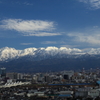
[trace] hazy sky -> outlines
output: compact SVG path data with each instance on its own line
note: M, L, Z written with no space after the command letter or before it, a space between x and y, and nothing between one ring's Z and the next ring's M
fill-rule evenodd
M37 47L35 48L51 46L61 47L63 46L73 48L81 48L79 49L88 48L100 48L100 0L0 0L0 48L5 47L5 46L12 47L18 49L23 49L31 47Z

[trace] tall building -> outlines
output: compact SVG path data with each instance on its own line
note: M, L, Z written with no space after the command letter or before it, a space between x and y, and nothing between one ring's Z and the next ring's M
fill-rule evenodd
M2 67L4 68L0 68L0 73L1 77L6 77L6 68Z
M11 72L13 73L7 73L6 76L11 79L17 79L17 73Z
M64 71L63 74L63 78L65 79L69 79L74 75L74 71L70 70L71 71Z

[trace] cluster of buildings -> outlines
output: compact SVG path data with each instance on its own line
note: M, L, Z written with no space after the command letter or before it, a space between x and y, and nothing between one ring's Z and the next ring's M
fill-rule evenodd
M0 68L0 98L3 100L4 97L5 98L10 98L6 100L19 100L17 99L19 98L23 100L100 100L100 71L99 69L95 69L85 70L84 68L80 71L75 72L75 71L72 70L68 71L55 72L41 73L26 74L22 73L16 73L14 72L10 73L6 73L6 68ZM7 99L4 99L5 100Z

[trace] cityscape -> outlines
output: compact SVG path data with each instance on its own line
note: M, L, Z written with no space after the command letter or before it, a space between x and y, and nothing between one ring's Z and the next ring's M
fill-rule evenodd
M36 73L31 74L27 73L28 74L23 73L9 72L6 71L6 68L2 67L1 69L0 67L0 100L100 100L100 68L94 69L85 70L85 68L79 71L68 70L57 72Z
M100 100L100 0L0 0L0 100Z

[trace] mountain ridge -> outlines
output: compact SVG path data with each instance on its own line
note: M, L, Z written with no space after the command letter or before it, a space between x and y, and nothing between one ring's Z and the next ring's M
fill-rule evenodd
M71 48L62 47L58 48L56 47L38 48L27 48L23 50L17 50L14 48L5 47L0 49L0 67L6 67L7 69L7 71L14 72L45 72L51 70L51 71L68 70L73 70L82 69L83 67L88 69L92 67L93 68L100 67L100 48L94 49L95 48L87 49L83 50L75 48L71 49Z
M5 61L13 59L17 59L21 57L28 56L38 57L38 56L42 57L53 56L51 57L58 55L62 57L62 55L64 56L68 56L68 55L72 56L74 55L78 56L87 54L88 55L100 55L100 48L94 49L94 48L83 50L75 48L70 49L72 48L60 47L61 48L53 47L39 48L32 47L34 48L27 48L23 50L18 50L14 48L6 47L2 48L0 50L0 61Z

